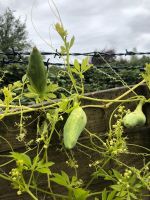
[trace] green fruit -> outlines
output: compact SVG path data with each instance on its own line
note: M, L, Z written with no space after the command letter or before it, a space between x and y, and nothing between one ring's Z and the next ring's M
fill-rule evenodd
M142 110L143 103L144 102L140 101L135 110L132 112L128 114L127 113L123 119L123 123L125 127L130 128L139 127L143 126L146 122L146 118Z
M41 54L36 47L34 47L30 55L29 61L29 65L27 71L27 75L29 79L30 84L35 91L37 93L41 96L45 93L47 86L47 71L44 65L43 59Z
M69 116L65 124L63 134L64 140L64 144L67 149L72 149L76 144L79 137L81 133L84 129L86 125L87 121L87 119L86 115L84 111L81 107L78 107L74 109Z

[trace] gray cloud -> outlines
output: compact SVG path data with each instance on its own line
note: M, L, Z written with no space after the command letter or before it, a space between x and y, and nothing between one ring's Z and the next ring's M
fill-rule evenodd
M143 49L147 51L149 47L148 43L150 42L150 16L149 12L150 6L150 0L124 0L120 1L116 0L91 0L75 0L55 0L56 4L58 7L62 20L70 35L75 35L76 41L73 50L76 51L92 51L96 49L110 48L114 48L120 51L129 48L137 47L139 50ZM35 30L31 21L31 8L34 0L19 1L21 0L6 0L4 1L0 0L0 13L8 6L12 9L16 9L16 16L21 16L24 20L27 16L27 29L31 40L38 45L43 49L50 49L39 37ZM58 21L52 12L49 6L48 1L43 1L37 0L34 5L32 15L33 21L36 27L38 32L46 41L50 41L49 30L49 26ZM51 36L54 46L58 47L61 42L54 30L51 25ZM54 8L51 3L50 3L53 9Z

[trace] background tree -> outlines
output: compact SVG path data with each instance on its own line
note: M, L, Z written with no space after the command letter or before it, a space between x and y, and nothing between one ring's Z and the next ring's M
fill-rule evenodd
M107 61L109 63L114 62L116 58L115 54L115 50L113 49L104 49L100 51L102 55L100 56L98 52L96 51L95 50L95 54L91 59L91 63L98 66L101 65L105 64L106 62L104 61Z
M4 14L2 15L0 15L0 50L5 53L10 49L14 48L18 50L23 50L29 47L30 47L29 42L27 42L27 35L26 26L25 22L21 22L20 18L15 18L13 11L8 8L7 8Z
M30 46L27 36L28 34L26 30L26 23L21 21L20 18L16 18L13 11L8 8L7 8L3 15L0 15L0 52L2 52L5 54L0 55L0 73L0 77L4 77L2 82L1 80L0 85L0 87L21 79L22 77L26 72L27 65L21 64L11 64L3 65L3 62L1 62L3 59L15 61L18 60L18 57L11 55L6 55L9 50L12 51L12 48L17 51L29 50ZM24 61L28 59L27 57L21 57L21 60Z

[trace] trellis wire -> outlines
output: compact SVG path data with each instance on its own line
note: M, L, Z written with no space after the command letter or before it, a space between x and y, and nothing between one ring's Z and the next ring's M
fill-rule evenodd
M150 55L150 53L149 51L145 52L135 52L126 50L124 53L119 53L101 52L93 52L77 53L79 52L74 53L70 53L71 56L82 56L97 57L99 58L105 56L115 57L116 56L125 56L142 55ZM19 51L15 51L13 47L12 50L8 52L4 53L5 52L0 52L0 55L7 56L13 56L13 59L3 58L0 61L1 66L9 64L28 64L28 61L24 61L22 60L23 56L29 56L30 54L31 53L27 51L23 52ZM66 56L66 54L62 54L56 50L56 52L42 52L40 53L44 56L52 56L61 58L62 56ZM58 63L53 62L49 62L50 58L48 58L46 62L45 60L44 63L48 68L49 65L60 66L64 66L64 63L56 62ZM127 69L131 69L136 68L142 70L143 70L143 67L139 67L141 68L135 66L129 67L126 66L125 68ZM97 66L100 68L104 68L104 66ZM118 69L118 67L113 67L113 69ZM74 65L70 63L70 66L72 66ZM105 68L108 68L106 65Z

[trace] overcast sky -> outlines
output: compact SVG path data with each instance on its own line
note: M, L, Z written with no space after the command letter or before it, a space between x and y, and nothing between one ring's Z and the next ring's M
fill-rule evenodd
M150 0L54 0L57 6L61 16L64 26L68 31L70 36L74 35L76 39L72 52L86 52L105 49L112 48L116 49L116 51L125 51L125 49L132 50L135 46L138 51L143 51L150 50ZM61 44L61 40L54 30L54 24L58 21L49 5L49 3L52 5L51 1L45 0L0 0L0 13L2 14L7 7L15 11L16 17L20 16L22 21L26 20L28 35L29 39L32 40L34 44L42 50L52 50L46 43L50 43L51 40L55 49ZM31 16L31 10L33 4L33 11ZM38 36L40 35L45 41L44 41Z

